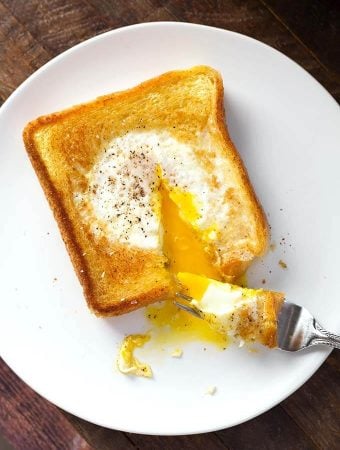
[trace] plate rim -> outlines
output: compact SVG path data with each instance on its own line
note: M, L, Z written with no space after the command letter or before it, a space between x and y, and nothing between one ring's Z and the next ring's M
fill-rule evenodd
M277 53L291 63L293 63L298 70L302 70L314 83L330 99L337 105L339 105L334 98L321 83L317 80L305 69L299 64L283 53L267 44L252 37L236 32L217 27L195 23L171 21L157 21L132 24L106 31L83 41L67 49L49 60L25 79L9 96L4 102L0 108L0 121L10 105L33 80L50 67L66 56L76 52L79 48L84 47L93 42L105 39L109 36L133 29L139 28L166 27L173 27L205 29L225 33L236 36L239 39L249 41L258 46L263 46L268 49ZM214 426L196 429L194 425L189 431L172 432L159 430L153 431L149 429L145 431L135 426L131 427L127 426L123 427L115 428L108 422L97 421L84 415L74 411L74 408L62 405L47 393L45 393L43 388L36 387L34 380L27 381L26 377L19 374L20 370L17 371L14 364L8 362L9 359L1 355L4 361L16 375L39 395L56 406L65 411L99 426L130 433L138 433L150 435L170 435L168 436L190 435L215 431L232 427L246 422L268 411L290 396L311 378L324 362L333 349L328 349L319 354L317 364L314 364L312 369L304 372L304 377L300 377L298 381L287 391L282 395L269 402L262 408L242 419L237 419L224 425L222 419Z

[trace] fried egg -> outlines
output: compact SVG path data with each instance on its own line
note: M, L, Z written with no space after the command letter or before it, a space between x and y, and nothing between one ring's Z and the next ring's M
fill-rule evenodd
M124 374L128 374L142 377L151 378L153 375L151 367L147 364L143 363L136 358L134 354L135 349L144 346L146 342L150 341L150 336L141 334L135 334L133 335L129 335L125 337L121 345L118 356L117 363L118 370Z
M228 213L228 203L224 200L228 190L231 186L225 179L219 158L208 141L204 143L204 151L212 166L207 171L203 160L199 155L199 147L195 147L179 141L167 131L131 131L112 140L100 153L95 164L86 176L88 184L86 192L76 192L74 198L85 219L90 225L92 233L99 237L103 235L111 241L151 250L162 250L164 234L162 224L162 193L167 191L172 202L178 206L182 220L200 233L200 238L205 242L216 240L219 232L218 223L225 224Z

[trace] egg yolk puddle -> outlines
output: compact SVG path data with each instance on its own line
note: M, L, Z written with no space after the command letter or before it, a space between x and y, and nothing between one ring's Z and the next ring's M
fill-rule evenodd
M204 250L204 245L198 237L194 228L187 223L192 223L199 217L193 195L189 193L185 193L168 187L165 181L161 183L160 190L162 202L161 208L163 229L163 250L169 261L169 270L175 275L179 272L190 272L194 274L203 276L202 283L210 281L206 277L221 280L220 275ZM227 345L227 337L213 330L208 323L176 307L171 299L156 305L152 305L147 308L146 315L149 321L155 326L152 332L154 340L160 344L172 344L199 340L214 344L221 349ZM198 293L199 287L194 277L191 294Z

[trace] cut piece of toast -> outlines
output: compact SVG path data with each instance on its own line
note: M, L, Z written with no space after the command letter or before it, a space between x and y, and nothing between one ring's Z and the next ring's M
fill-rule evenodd
M188 70L169 72L126 91L111 94L61 112L38 118L26 126L23 136L27 151L57 221L89 306L96 314L101 316L122 314L170 296L175 288L172 271L187 271L229 280L241 275L255 257L263 253L267 243L267 229L264 215L252 188L240 158L228 134L224 121L223 96L223 83L217 71L205 66L198 66ZM162 217L167 215L169 201L177 210L181 226L169 222L169 213L163 225ZM166 235L174 229L179 235L170 245ZM190 248L190 240L195 243L198 257ZM173 257L173 247L181 249L179 256ZM186 242L182 241L182 234L186 234ZM181 263L176 266L176 257Z
M241 342L256 342L271 348L277 347L277 324L278 314L285 298L284 293L262 290L264 289L250 289L221 282L189 273L178 273L177 277L186 294L192 298L191 305L210 325L214 329L222 334L226 334L232 339Z

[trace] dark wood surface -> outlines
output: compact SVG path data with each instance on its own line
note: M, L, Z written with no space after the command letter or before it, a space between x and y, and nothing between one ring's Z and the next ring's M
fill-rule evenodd
M54 56L77 43L92 36L117 27L140 22L164 20L186 21L211 25L243 33L256 38L280 50L305 68L339 101L340 97L339 73L340 69L339 43L340 5L339 0L231 0L219 1L203 0L199 1L165 0L122 0L118 1L102 0L0 0L0 102L4 101L25 78ZM36 394L26 385L0 359L0 430L4 437L15 449L24 450L51 449L83 450L130 449L151 450L164 449L271 449L319 449L340 450L340 352L333 352L316 374L298 391L278 406L259 417L239 426L213 433L192 436L170 437L145 436L108 430L86 422L60 410Z

